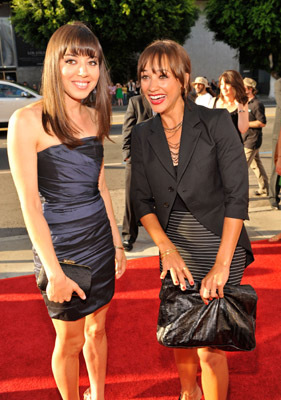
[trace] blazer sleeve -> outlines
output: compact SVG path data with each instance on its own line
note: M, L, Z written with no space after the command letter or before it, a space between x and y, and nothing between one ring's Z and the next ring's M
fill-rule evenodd
M130 98L128 105L123 125L122 132L122 147L123 159L124 161L131 158L131 136L133 127L136 125L137 121L137 117L133 102L132 102Z
M226 110L222 110L218 119L214 134L217 150L217 157L219 170L223 184L225 200L225 217L244 219L248 219L249 186L248 177L248 169L243 146L238 136L228 111Z
M136 221L139 221L142 216L152 213L155 213L155 203L150 185L145 172L142 142L144 140L140 129L142 124L142 123L133 128L132 133L132 145L131 149L132 163L132 175L131 182L130 195L132 200L136 218Z

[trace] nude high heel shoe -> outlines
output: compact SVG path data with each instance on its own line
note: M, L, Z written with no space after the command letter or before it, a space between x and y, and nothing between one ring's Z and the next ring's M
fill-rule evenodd
M90 387L84 392L83 399L86 400L91 400L91 396Z
M195 389L192 393L188 394L183 394L185 395L180 394L179 399L180 400L201 400L202 396L202 392L199 386L197 385Z

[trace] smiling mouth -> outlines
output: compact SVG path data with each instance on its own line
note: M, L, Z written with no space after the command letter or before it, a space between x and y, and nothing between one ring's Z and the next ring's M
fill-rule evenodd
M86 89L88 87L89 83L90 82L82 82L74 81L73 84L80 89Z
M150 100L152 104L158 104L162 103L165 100L166 96L167 95L149 95Z

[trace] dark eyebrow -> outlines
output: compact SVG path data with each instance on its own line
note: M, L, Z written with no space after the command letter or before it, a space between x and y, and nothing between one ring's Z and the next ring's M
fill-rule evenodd
M79 54L65 53L63 57L79 57ZM97 56L93 56L93 57L88 56L89 59L98 59L98 58Z

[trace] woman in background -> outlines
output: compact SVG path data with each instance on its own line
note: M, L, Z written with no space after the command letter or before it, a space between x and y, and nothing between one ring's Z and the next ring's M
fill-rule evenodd
M117 83L116 86L116 93L117 105L119 106L123 106L123 91L122 87L120 83Z
M60 27L51 37L46 51L42 81L43 100L16 111L10 120L8 134L8 151L11 170L19 197L27 229L34 247L35 273L37 278L43 265L49 282L43 297L56 332L56 340L52 360L52 367L55 380L63 400L79 400L79 353L83 350L90 382L90 390L85 397L97 400L104 400L104 391L107 357L107 340L105 330L106 315L114 292L115 275L119 279L125 271L126 261L122 244L113 212L110 195L105 182L103 154L103 141L108 137L110 128L111 102L108 86L109 81L102 50L98 40L89 28L79 22ZM92 277L90 293L87 298L81 288L65 275L59 264L64 259L74 260L78 264L90 265ZM42 207L39 192L43 200ZM78 296L72 297L74 291Z
M242 142L242 134L246 133L249 127L248 102L248 98L245 89L242 77L237 71L233 70L226 70L219 78L219 82L220 94L218 98L214 100L213 108L220 108L227 109L231 116L232 120Z

